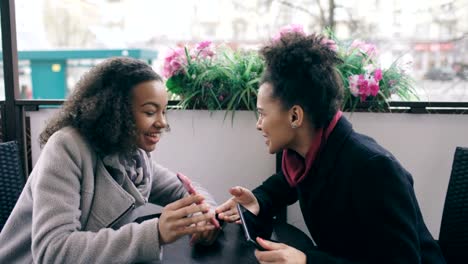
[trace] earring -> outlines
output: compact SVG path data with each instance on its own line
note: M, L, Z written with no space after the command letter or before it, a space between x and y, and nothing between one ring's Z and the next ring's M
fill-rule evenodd
M293 123L291 124L291 128L296 129L297 128L297 124Z

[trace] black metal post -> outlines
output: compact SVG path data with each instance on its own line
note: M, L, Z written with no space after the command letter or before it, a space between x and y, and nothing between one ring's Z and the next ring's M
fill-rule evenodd
M20 145L23 159L23 163L25 175L27 175L26 148L25 133L24 112L22 106L18 106L16 103L16 99L18 99L20 94L18 76L18 56L16 34L16 30L15 9L14 0L0 0L1 27L3 54L3 61L5 96L5 114L4 141L16 140Z

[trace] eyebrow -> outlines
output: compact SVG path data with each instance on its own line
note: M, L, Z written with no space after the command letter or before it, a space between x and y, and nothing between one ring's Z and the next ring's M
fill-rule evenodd
M157 108L162 108L161 105L158 104L153 102L146 102L141 105L139 106L142 107L143 107L147 105L151 105Z

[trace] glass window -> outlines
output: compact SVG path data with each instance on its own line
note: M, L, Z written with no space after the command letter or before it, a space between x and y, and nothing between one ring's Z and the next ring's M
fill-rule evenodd
M443 0L386 1L356 0L315 1L311 0L287 1L255 0L251 1L229 0L196 0L192 1L178 0L166 1L144 0L40 0L36 1L16 0L18 43L21 61L19 65L20 83L26 97L41 98L66 97L83 70L107 56L105 50L127 50L132 49L157 51L155 58L142 58L152 62L156 70L161 71L162 60L167 52L174 47L203 40L211 40L217 43L226 42L240 48L256 48L266 41L284 25L295 23L304 25L307 32L323 32L327 26L333 25L337 38L349 41L360 39L377 45L383 67L398 59L415 80L415 86L421 101L468 101L467 85L468 81L468 20L468 0L449 1ZM44 57L38 58L37 52L48 51L63 51L64 49L76 52L57 55L44 53ZM90 57L84 54L83 50L93 50L97 53Z

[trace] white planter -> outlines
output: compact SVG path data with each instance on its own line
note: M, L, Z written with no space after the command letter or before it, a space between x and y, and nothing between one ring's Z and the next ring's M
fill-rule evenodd
M233 186L240 185L252 188L257 186L268 176L272 175L275 171L275 155L269 154L263 138L260 132L256 130L256 119L254 113L250 111L236 111L233 123L230 114L224 119L225 111L218 111L212 112L200 110L170 110L168 114L168 120L171 127L171 132L165 134L152 155L157 162L175 171L180 171L201 184L209 190L219 202L223 202L230 197L228 189Z
M253 112L243 111L236 112L233 124L230 115L224 120L225 111L216 111L212 113L208 111L172 110L167 114L172 131L165 134L152 155L156 161L174 171L179 171L201 183L214 195L218 202L222 202L228 198L228 188L237 185L254 188L275 171L275 156L268 154L263 137L255 128L256 120ZM468 115L440 114L402 114L380 113L344 113L352 123L356 131L370 136L394 154L404 167L413 175L415 191L426 223L434 237L438 237L442 213L454 152L456 146L468 146ZM32 154L34 163L40 151L36 138L43 128L45 120L57 109L27 113L31 116ZM306 230L301 215L296 206L288 210L288 221Z

